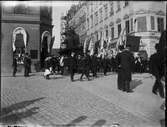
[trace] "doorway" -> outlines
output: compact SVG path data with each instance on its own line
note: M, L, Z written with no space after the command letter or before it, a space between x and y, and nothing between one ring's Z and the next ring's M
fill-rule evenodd
M17 58L17 64L20 65L24 64L24 56L26 51L27 39L27 34L24 28L20 27L18 27L14 29L13 34L13 57L16 56Z
M41 68L44 68L45 66L45 58L49 55L48 48L48 42L47 44L48 37L46 36L43 37L42 45L40 46L42 46L41 55Z

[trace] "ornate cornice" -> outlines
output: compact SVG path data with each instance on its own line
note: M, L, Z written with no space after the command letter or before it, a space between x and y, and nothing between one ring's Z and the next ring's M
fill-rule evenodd
M142 9L135 12L136 15L141 14L153 14L151 13L158 15L165 16L165 12L164 12L161 10L157 11L149 10L144 10Z
M165 13L164 12L160 10L161 11L156 12L156 15L160 15L165 16Z
M21 20L23 21L17 20L1 20L1 23L15 23L28 24L40 24L42 22L40 21L33 21Z

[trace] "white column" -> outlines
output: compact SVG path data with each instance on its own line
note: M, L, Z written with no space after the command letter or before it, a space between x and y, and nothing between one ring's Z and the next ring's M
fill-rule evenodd
M151 18L150 20L151 16L150 15L146 15L146 21L147 31L150 31L151 29Z

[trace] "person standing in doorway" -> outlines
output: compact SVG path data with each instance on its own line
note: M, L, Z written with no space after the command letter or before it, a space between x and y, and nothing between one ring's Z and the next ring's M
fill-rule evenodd
M14 53L13 61L13 65L12 63L13 69L13 77L15 77L17 70L17 57Z

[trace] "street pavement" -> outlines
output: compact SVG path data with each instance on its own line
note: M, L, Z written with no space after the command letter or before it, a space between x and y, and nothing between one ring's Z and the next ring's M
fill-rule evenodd
M117 73L110 73L106 76L101 75L103 74L98 74L98 77L88 82L85 78L83 82L78 80L80 75L75 75L75 81L71 82L69 76L65 76L57 75L51 76L51 80L45 80L41 73L32 73L30 77L25 78L22 74L17 74L16 77L11 77L8 73L8 75L1 76L1 105L2 109L1 114L1 126L5 125L14 124L26 125L31 127L42 127L44 126L49 127L53 127L57 126L62 127L84 126L89 127L112 127L116 126L123 127L162 127L160 120L163 120L165 117L165 112L159 108L163 101L160 97L155 95L151 92L153 84L155 79L151 75L146 73L142 74L133 74L133 79L131 85L132 90L133 88L134 93L128 93L117 90Z

